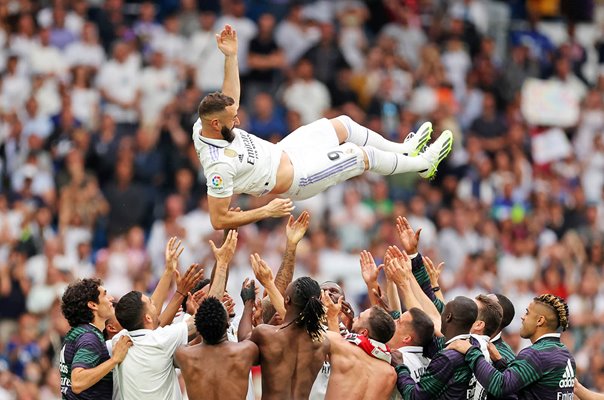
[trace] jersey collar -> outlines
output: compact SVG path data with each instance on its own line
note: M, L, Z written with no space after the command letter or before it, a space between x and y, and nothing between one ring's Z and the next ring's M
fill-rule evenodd
M420 346L404 346L398 349L401 353L423 353L423 348Z
M201 132L198 136L199 140L209 145L220 148L224 148L231 144L227 141L223 139L214 139L205 137L201 135Z
M463 334L456 336L445 342L445 345L448 345L454 341L459 339L462 340L468 339L470 336L469 332L468 334Z
M501 339L502 333L503 332L499 332L496 336L491 339L490 342L494 343L495 342L500 339Z
M542 339L549 338L551 338L560 339L561 335L560 333L550 333L540 336L536 341L535 339L535 343Z

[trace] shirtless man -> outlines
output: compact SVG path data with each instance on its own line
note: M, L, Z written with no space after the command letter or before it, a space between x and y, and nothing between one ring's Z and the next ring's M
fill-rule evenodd
M234 231L229 231L222 247L218 249L211 240L210 245L216 259L214 278L208 293L208 298L202 302L195 316L195 327L203 339L203 343L188 347L180 347L175 354L175 361L181 370L184 378L188 396L190 400L207 399L245 399L248 391L248 380L250 368L258 362L258 347L251 341L232 342L228 340L227 329L229 325L229 318L226 308L219 299L223 299L227 277L227 269L236 249L238 233ZM244 285L241 292L242 302L253 301L255 297L254 285Z
M188 396L190 400L214 399L227 400L243 400L247 396L250 369L258 360L258 347L248 339L238 343L230 342L227 337L228 317L226 309L216 297L209 297L202 302L195 317L196 328L203 339L203 343L193 346L181 347L176 351L175 360L180 369L185 381Z
M452 150L453 134L446 129L423 153L421 151L430 139L432 128L429 122L423 124L416 133L408 135L404 143L395 143L360 125L347 116L343 115L329 120L324 118L299 128L277 144L272 144L238 128L239 120L237 113L239 107L240 89L237 54L238 43L235 31L228 24L217 37L218 47L225 56L225 76L221 93L212 93L203 98L198 109L199 118L193 128L193 141L207 180L208 202L212 226L216 229L233 228L270 217L281 217L289 214L293 209L292 200L302 200L313 196L334 185L361 174L368 170L383 175L418 172L421 177L429 179L433 177L439 164ZM275 199L260 208L238 212L229 210L233 194L245 193L257 196L269 194L284 195L289 199Z
M260 352L260 363L262 370L262 399L267 400L308 399L314 381L323 364L325 357L327 342L324 338L324 329L322 325L325 312L320 299L321 291L318 283L309 277L301 277L289 284L286 290L284 299L285 311L284 323L277 326L264 324L258 326L252 331L251 340L258 345Z
M391 339L395 331L395 325L391 316L380 307L375 306L362 312L354 321L352 328L352 333L342 337L338 329L338 317L341 307L341 300L334 304L328 296L324 294L323 299L327 307L329 330L327 334L331 367L331 371L325 399L342 399L353 400L357 399L388 400L396 384L397 375L394 369L390 364L391 356L388 347L384 344Z

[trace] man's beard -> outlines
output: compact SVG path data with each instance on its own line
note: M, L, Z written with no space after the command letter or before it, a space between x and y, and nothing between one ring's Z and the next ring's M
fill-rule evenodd
M224 140L228 141L230 144L235 138L235 133L234 133L232 128L230 129L225 126L224 125L221 129L221 134Z

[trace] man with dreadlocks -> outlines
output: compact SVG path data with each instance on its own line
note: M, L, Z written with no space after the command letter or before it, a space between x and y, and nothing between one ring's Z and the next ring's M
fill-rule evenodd
M448 347L465 355L465 360L473 370L477 379L487 391L496 397L516 393L519 399L541 399L572 400L576 368L574 358L565 346L561 343L559 330L567 330L569 323L569 310L564 300L551 294L545 294L534 298L522 318L521 337L531 339L532 345L519 353L516 359L506 366L501 356L491 343L489 349L494 366L485 361L481 351L466 341L456 341Z
M321 291L319 284L309 277L301 277L289 284L286 290L283 301L285 312L283 324L276 326L264 324L258 326L252 331L251 340L258 345L260 352L260 363L262 370L262 399L267 400L308 399L314 381L324 362L327 344L324 338L324 330L323 325L325 312L320 299ZM252 263L255 270L259 267L266 267L265 263L258 257L252 257ZM266 281L261 282L265 287L270 283ZM275 305L278 311L280 306Z

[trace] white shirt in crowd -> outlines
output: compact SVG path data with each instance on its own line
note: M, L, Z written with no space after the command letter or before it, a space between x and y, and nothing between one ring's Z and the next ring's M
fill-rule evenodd
M215 33L211 31L204 31L200 30L192 35L189 41L186 53L188 56L188 62L190 66L195 68L195 79L197 86L202 92L207 93L220 90L224 79L224 57L216 45Z
M140 103L142 116L142 123L143 125L156 123L161 116L164 108L168 103L172 101L178 90L178 81L176 71L168 66L160 69L150 66L143 69L140 83L141 95L141 101Z
M99 69L105 63L106 59L105 52L100 44L89 44L81 41L77 41L68 45L65 51L64 56L67 62L70 66L81 65L90 66Z
M141 400L147 399L151 400L181 400L182 396L173 362L173 357L177 347L188 344L188 329L185 317L185 321L152 330L146 329L141 329L130 332L123 330L112 339L114 346L122 335L127 335L132 339L133 344L124 360L114 371L117 375L121 392L124 400L136 399Z
M53 74L60 79L65 79L67 76L68 66L63 55L58 48L51 46L45 46L38 44L35 45L30 48L29 58L30 66L33 73L46 74Z
M183 36L169 32L163 31L155 36L151 44L152 49L159 51L164 54L167 62L172 64L176 62L182 62L186 56L187 52L187 41Z
M246 74L249 69L248 63L249 45L251 41L257 34L257 26L251 19L244 17L239 18L229 15L224 15L216 21L215 26L220 27L227 25L231 25L237 32L238 44L238 54L239 70L241 74Z
M288 109L298 112L301 116L302 124L308 124L317 120L323 117L323 113L330 107L331 103L329 92L324 84L317 80L305 81L301 80L297 80L290 86L285 89L283 96L284 103Z
M118 100L124 102L131 102L135 100L139 89L140 71L129 62L120 63L115 60L111 60L103 65L99 73L97 84L100 89L105 91ZM137 121L138 116L135 108L124 108L116 104L108 103L106 106L106 112L113 118L116 123L132 123Z
M287 20L285 20L277 25L274 36L277 44L284 52L287 62L290 66L294 65L303 54L320 40L321 34L318 28L314 27L304 28Z

